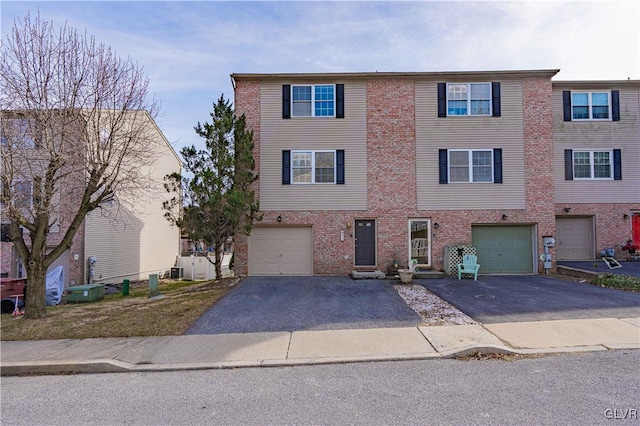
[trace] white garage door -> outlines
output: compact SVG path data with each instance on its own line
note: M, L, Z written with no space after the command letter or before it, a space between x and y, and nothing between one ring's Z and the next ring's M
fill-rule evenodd
M558 260L591 260L595 258L594 248L593 217L556 217L556 252Z
M276 227L254 227L249 237L249 248L248 271L250 276L271 275L313 275L312 227L284 227L278 226Z

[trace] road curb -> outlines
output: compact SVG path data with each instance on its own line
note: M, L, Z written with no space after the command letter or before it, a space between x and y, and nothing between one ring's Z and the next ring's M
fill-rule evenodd
M50 375L73 374L110 373L127 372L131 371L131 364L111 359L104 359L100 360L76 361L45 361L23 362L4 363L0 364L0 376L35 375Z
M204 370L268 367L288 367L373 362L409 361L439 359L450 359L469 356L477 354L486 355L542 355L592 352L614 350L638 350L638 347L622 347L608 348L604 346L566 347L539 349L513 349L505 347L478 346L452 350L441 353L431 353L422 355L392 356L369 356L271 360L235 361L171 364L133 364L113 359L107 359L84 361L45 361L4 363L0 364L0 375L5 376L38 375L90 374L136 372L158 372Z

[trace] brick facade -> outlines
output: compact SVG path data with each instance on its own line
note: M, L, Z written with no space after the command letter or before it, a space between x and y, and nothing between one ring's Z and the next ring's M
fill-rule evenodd
M418 216L416 209L416 159L415 114L415 86L413 80L378 79L367 81L367 144L369 209L362 218L376 219L377 233L377 267L385 270L395 256L403 264L407 262L408 218Z
M538 254L543 253L542 236L555 236L555 214L553 172L553 120L551 99L552 91L550 79L534 78L524 78L523 83L523 109L525 156L526 211L523 221L537 224L538 248ZM543 264L539 264L540 270Z
M52 249L61 242L75 214L75 209L80 203L84 187L79 187L75 182L83 182L84 178L81 170L67 175L60 185L60 193L64 195L61 202L54 206L54 212L51 216L57 218L57 226L50 231L47 237L47 249ZM60 262L64 268L66 277L71 285L84 284L86 280L84 275L85 271L83 262L84 256L84 222L73 237L69 248L68 265L64 255L53 262ZM1 245L2 253L2 273L8 273L9 277L14 277L18 274L16 262L17 254L12 243L4 241ZM25 237L26 244L30 244L28 233ZM26 276L26 270L23 269L22 274ZM79 255L76 261L74 254Z
M238 116L244 114L246 120L247 128L253 130L253 135L254 149L253 154L255 161L256 172L260 170L260 85L259 81L237 81L235 88L235 110ZM246 235L238 234L234 236L234 270L236 274L241 274L246 275L248 271L248 238ZM253 186L256 196L259 200L259 181L256 181Z

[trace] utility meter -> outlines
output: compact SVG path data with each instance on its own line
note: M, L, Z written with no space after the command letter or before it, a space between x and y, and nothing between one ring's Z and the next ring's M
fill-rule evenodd
M543 243L544 247L555 247L555 238L550 236L543 236Z

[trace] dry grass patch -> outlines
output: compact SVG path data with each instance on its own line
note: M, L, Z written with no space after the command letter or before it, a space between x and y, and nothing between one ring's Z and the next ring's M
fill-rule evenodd
M69 303L47 308L47 318L30 321L21 317L14 318L9 314L2 315L1 330L1 340L38 340L51 339L178 335L182 334L203 314L229 291L240 280L237 278L227 278L217 281L199 282L162 280L159 284L160 297L149 298L148 282L132 283L129 297L119 294L106 294L104 300L92 303Z

